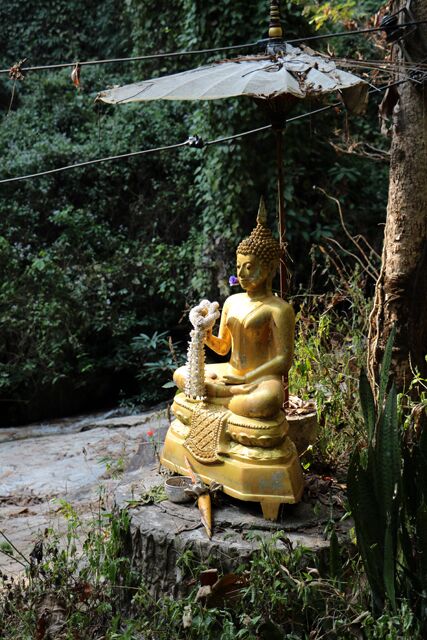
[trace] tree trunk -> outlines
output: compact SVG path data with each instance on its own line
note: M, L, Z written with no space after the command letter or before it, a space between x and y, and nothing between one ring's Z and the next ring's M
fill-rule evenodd
M427 373L426 355L427 351L427 118L427 84L418 86L412 82L406 82L397 86L398 100L393 111L393 128L392 137L389 194L380 277L376 286L373 310L371 314L368 351L368 370L372 385L378 378L378 371L385 345L393 324L397 326L392 365L395 381L400 389L407 388L417 368L425 377ZM419 25L416 32L411 35L406 42L408 52L414 62L414 67L426 57L427 45L423 48L423 42L427 42L427 25ZM416 0L411 6L417 20L427 20L427 0ZM403 72L396 80L406 78ZM401 60L401 52L396 55Z

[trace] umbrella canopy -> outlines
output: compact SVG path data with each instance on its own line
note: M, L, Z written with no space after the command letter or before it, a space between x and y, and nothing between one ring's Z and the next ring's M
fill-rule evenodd
M247 96L268 103L277 101L293 103L296 99L317 98L337 91L341 96L347 108L356 113L362 112L366 106L368 86L366 82L353 74L338 69L333 61L308 49L302 49L283 43L283 51L264 55L244 56L231 60L225 60L173 75L160 77L152 80L138 82L104 91L98 94L98 99L104 102L113 104L157 100L211 100L243 96Z

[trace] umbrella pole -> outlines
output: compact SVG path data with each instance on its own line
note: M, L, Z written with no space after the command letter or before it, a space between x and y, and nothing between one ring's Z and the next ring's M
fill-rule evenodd
M284 132L283 128L275 128L276 144L277 176L278 210L279 232L279 236L282 253L280 261L280 295L283 300L287 288L286 284L287 276L287 272L285 258L286 254L285 250L286 246L285 242L286 238L285 219L284 186L283 163L283 144ZM283 375L284 397L284 408L287 408L289 404L289 387L288 374Z
M286 236L285 225L284 183L283 168L283 129L275 129L276 143L277 175L278 210L279 234L279 239L282 251L282 254L280 262L280 296L284 298L286 291L286 282L287 274L285 258L285 240Z

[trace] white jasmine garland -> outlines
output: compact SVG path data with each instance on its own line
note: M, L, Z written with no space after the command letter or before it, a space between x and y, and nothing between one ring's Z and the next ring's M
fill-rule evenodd
M186 396L192 399L201 401L206 398L205 379L205 356L204 343L207 331L212 329L220 314L218 302L210 302L207 300L202 300L198 305L191 309L189 316L190 321L194 328L189 335L191 339L188 346L186 370L186 381L184 390Z

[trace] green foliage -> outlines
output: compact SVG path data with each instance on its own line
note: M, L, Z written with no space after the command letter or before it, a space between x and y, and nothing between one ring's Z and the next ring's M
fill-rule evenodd
M113 513L107 511L104 496L99 497L98 511L90 523L82 521L72 505L64 500L59 500L59 510L68 525L64 536L52 529L46 530L44 536L33 549L27 568L27 577L9 578L3 574L0 601L0 624L2 640L54 637L59 639L75 637L96 638L98 630L107 627L115 627L128 590L132 590L138 577L132 572L126 553L129 531L129 512Z
M159 484L152 487L148 490L143 491L137 498L127 501L127 504L132 508L139 505L153 504L153 503L157 504L168 499L163 484Z
M45 64L82 59L82 54L90 58L97 58L101 50L105 57L126 55L130 45L129 34L130 25L128 15L123 9L123 3L117 0L106 0L102 3L91 3L90 6L82 0L72 0L68 3L61 0L29 0L26 4L25 12L19 11L19 4L14 0L3 0L0 9L0 21L2 25L2 54L9 66L24 57L28 58L28 65Z
M400 589L404 596L410 599L413 609L427 629L427 610L426 606L427 590L427 446L427 430L422 426L415 430L413 426L405 432L405 439L402 445L403 468L402 473L402 500L399 532L401 549L405 570L401 578ZM425 406L423 410L425 420L426 412Z
M190 248L184 244L178 245L180 234L171 234L165 226L164 199L168 196L158 182L172 167L155 159L151 165L157 181L144 168L140 177L151 185L144 197L133 191L137 173L131 180L129 167L124 163L91 171L75 171L72 179L48 178L39 185L29 181L22 184L20 190L4 188L0 229L0 261L4 277L0 287L1 375L0 380L4 411L2 419L36 419L49 402L51 413L63 413L99 403L111 390L116 397L120 388L128 395L136 390L132 339L145 328L152 332L173 325L186 303L190 276ZM41 83L46 90L53 88L55 93L45 98L55 104L48 113L59 123L64 132L55 138L55 148L40 142L36 101L40 101L42 90L31 77L26 82L28 110L19 110L8 116L8 126L0 129L0 145L16 138L14 153L4 165L4 170L14 174L33 172L45 161L46 167L70 163L78 159L109 155L133 148L135 134L144 123L135 110L133 117L117 112L106 125L102 140L88 122L86 134L73 126L84 110L96 126L96 114L88 100L73 105L74 116L66 104L56 102L70 87L65 75L60 83L51 78ZM18 136L24 116L35 120L22 141ZM80 389L80 403L69 395L72 387ZM177 181L169 207L180 196ZM151 403L161 399L152 390ZM114 123L115 115L118 119L120 135ZM136 360L143 360L141 352Z
M134 405L139 407L149 405L156 399L160 401L170 397L171 391L175 386L172 377L174 370L184 363L184 355L178 343L174 344L167 332L156 332L150 336L143 333L133 338L130 345L131 354L128 358L128 364L132 364L136 380L140 381L142 390L137 395L125 400L124 405Z
M355 0L332 0L325 2L320 0L316 0L308 2L301 0L294 0L296 4L303 6L303 14L309 17L312 24L318 29L328 24L331 25L346 23L353 28L355 28L355 20L362 20L371 16L383 6L383 3L378 0L363 0L358 2Z
M266 194L271 226L275 226L275 157L270 133L197 150L187 149L105 164L0 186L0 265L3 277L0 286L0 381L1 421L7 424L93 408L110 400L140 396L143 403L156 402L166 396L152 382L158 374L146 367L135 369L134 336L165 331L180 339L179 323L187 306L199 297L226 297L228 276L234 271L235 244L252 228L260 194ZM194 133L208 140L265 124L265 116L248 100L201 103L168 103L108 106L93 102L97 92L109 86L205 64L206 56L84 67L80 92L70 83L70 69L28 73L24 81L15 83L1 76L0 91L2 177L20 175L91 159L182 141ZM0 63L5 67L27 55L31 64L102 58L250 42L266 35L269 3L224 2L220 5L183 0L174 3L110 0L85 7L80 0L31 3L24 13L15 0L5 0L0 9L3 44ZM296 286L308 281L310 245L338 234L339 224L333 205L311 188L317 184L343 201L348 226L374 242L385 208L387 168L365 158L337 155L328 141L343 142L347 134L346 118L332 112L309 121L296 121L286 131L285 154L287 233ZM355 142L368 141L379 148L375 110L372 106L367 119L352 119L350 132ZM311 32L298 6L282 6L287 35L296 36ZM301 112L315 105L301 104Z
M237 599L227 600L215 608L206 606L195 598L197 587L180 600L166 595L154 600L142 576L133 570L129 545L129 511L113 514L107 511L101 497L98 513L90 523L83 522L70 504L62 500L61 510L68 523L66 537L62 539L51 529L33 550L27 579L10 579L3 575L3 587L0 593L0 619L2 626L2 640L54 637L58 640L80 637L90 640L101 637L111 640L134 640L145 638L160 640L195 640L201 637L211 640L270 640L274 638L286 638L294 640L319 640L325 637L344 640L351 637L373 639L419 637L417 622L406 602L402 603L395 615L386 613L375 619L366 608L366 596L363 585L357 578L358 565L346 548L335 545L335 566L319 561L319 555L301 547L294 548L281 531L271 537L263 536L254 540L258 547L249 564L240 570L243 586ZM186 551L178 564L197 583L202 566ZM337 566L340 572L340 580L336 574Z
M357 270L346 272L345 279L329 273L331 293L312 295L301 294L302 304L298 295L294 300L294 305L301 305L297 314L295 351L293 365L290 371L290 393L306 400L316 400L320 429L317 443L308 458L318 465L335 468L343 467L348 462L349 443L359 442L361 438L361 416L357 392L357 375L365 360L366 350L366 333L371 303L365 298L366 277ZM325 271L329 272L330 265L327 261Z

